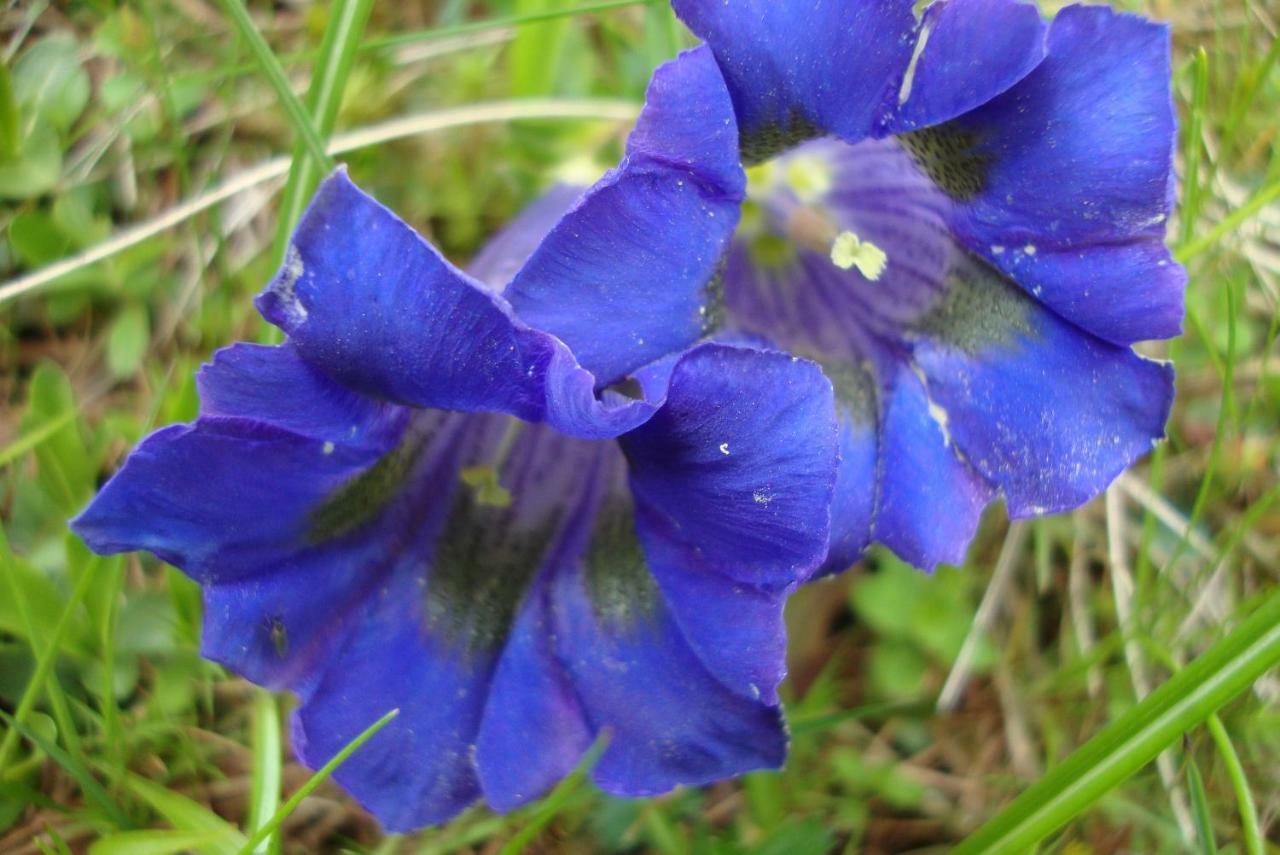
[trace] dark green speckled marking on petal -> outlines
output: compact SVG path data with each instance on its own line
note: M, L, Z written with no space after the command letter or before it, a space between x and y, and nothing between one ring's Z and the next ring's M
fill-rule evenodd
M598 620L615 628L624 629L653 614L657 607L659 594L637 535L632 508L628 501L608 501L600 510L592 534L585 561L587 591Z
M345 483L309 515L306 538L309 544L314 545L342 538L360 529L377 517L400 491L409 475L430 443L432 432L410 428L401 443L364 472Z
M821 129L799 113L794 113L786 123L772 123L756 129L748 133L742 133L740 139L740 156L744 167L750 167L769 160L802 143L823 135Z
M818 360L834 389L837 400L848 413L854 424L861 425L874 425L878 418L878 397L876 381L870 370L861 364L845 361L826 361Z
M1020 339L1037 335L1030 319L1035 307L1034 301L1017 286L984 261L966 254L949 270L946 291L940 302L911 326L912 331L973 355L992 348L1013 345Z
M951 124L945 124L899 135L897 139L931 180L950 197L958 201L970 201L987 187L990 158L978 150L980 139L976 133Z
M511 630L517 611L540 567L558 526L558 518L552 517L534 529L522 529L515 524L510 509L479 503L472 490L461 488L456 493L453 506L442 530L427 578L425 610L429 627L466 654L490 653L502 648Z

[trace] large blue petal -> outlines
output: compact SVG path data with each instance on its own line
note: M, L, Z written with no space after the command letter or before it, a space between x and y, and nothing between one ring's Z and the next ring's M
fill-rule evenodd
M922 383L908 367L902 366L891 382L884 410L875 539L908 563L925 570L933 570L939 563L962 564L985 507L995 498L995 489L958 456L940 411L932 407Z
M330 495L379 459L376 452L302 436L259 421L207 417L192 426L176 425L161 429L144 440L71 526L100 555L144 549L181 568L200 581L215 581L257 572L285 559L307 541L309 513Z
M491 655L465 656L429 632L420 577L402 567L376 592L338 655L333 657L323 679L293 718L294 747L308 767L319 768L374 721L394 708L400 711L398 717L343 764L334 776L393 833L449 820L481 795L471 750L484 707L493 660Z
M574 768L595 737L567 672L561 665L555 647L555 623L549 608L550 593L546 579L538 581L522 608L493 676L489 698L475 743L476 763L486 802L498 811L510 811L545 793Z
M909 0L672 0L677 13L713 50L732 94L742 138L743 153L748 160L764 159L804 138L833 133L853 143L871 134L885 111L896 103L901 82L913 53L917 23Z
M886 130L894 134L944 122L982 105L1008 89L1032 71L1044 57L1047 26L1034 5L1016 0L941 0L926 9L923 32L927 34L924 47L920 52L905 99L893 112Z
M508 413L532 421L547 421L566 433L588 437L613 437L642 423L655 409L649 401L603 403L595 397L596 377L579 365L564 343L517 320L503 299L450 265L408 225L352 184L341 170L323 183L294 234L286 264L257 302L265 317L288 332L290 341L307 363L350 389L388 401L427 408Z
M638 505L655 520L662 520L666 535L683 549L689 560L743 583L776 589L791 585L808 575L825 556L837 454L837 432L831 387L817 366L783 354L717 345L702 345L676 365L666 405L648 423L621 439L632 469L631 483Z
M698 785L760 768L777 768L785 759L786 739L779 709L731 690L708 670L707 664L695 653L643 565L635 563L639 554L634 530L613 531L589 558L599 572L616 574L606 583L590 584L591 572L558 574L555 587L556 641L562 663L576 687L585 714L596 732L608 730L611 742L593 771L595 780L605 791L618 795L637 796L661 793L680 785ZM626 508L615 508L604 518L606 527L625 519ZM721 601L706 619L722 619L730 613L728 605ZM741 631L725 637L741 641Z
M732 107L717 65L705 47L687 52L656 70L646 103L621 164L597 183L557 224L514 279L505 293L522 320L565 341L581 363L605 386L646 363L691 344L705 333L715 292L709 287L736 222L746 180L738 161L738 142Z
M1162 437L1174 395L1172 366L1154 362L1086 333L1016 291L1013 286L994 275L976 275L962 287L953 287L953 297L925 326L913 354L957 448L977 471L1003 490L1011 516L1018 518L1073 509L1095 497L1121 472L1149 451Z
M957 209L954 227L967 244L1069 320L1103 338L1122 344L1178 334L1186 275L1162 246L1172 203L1176 118L1170 91L1170 39L1168 27L1102 6L1072 6L1061 11L1051 26L1047 57L1034 71L1004 95L936 131L973 147L966 159L976 193Z

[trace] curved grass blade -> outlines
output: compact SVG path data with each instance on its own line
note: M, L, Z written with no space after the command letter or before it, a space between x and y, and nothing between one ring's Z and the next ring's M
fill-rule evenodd
M1242 764L1231 740L1219 717L1215 714L1209 717L1206 724L1222 758L1238 802L1245 853L1249 855L1265 855L1265 845L1254 798Z
M251 855L259 844L277 830L302 801L308 796L322 783L331 776L336 769L399 714L400 709L393 709L371 725L349 743L294 793L276 812L267 823L257 829L240 851L239 855Z
M264 75L274 90L300 141L324 173L333 168L333 162L326 151L322 140L306 109L294 93L286 76L277 58L253 22L242 0L222 0L222 5L242 38L249 47Z
M956 855L1026 851L1089 808L1096 801L1142 768L1173 742L1244 691L1266 672L1280 664L1280 590L1271 594L1258 610L1191 664L1127 712L1037 782L953 851Z
M511 99L449 108L392 119L334 136L329 148L333 154L339 155L399 139L482 123L526 120L569 119L613 121L634 121L640 107L632 102L608 99L554 99ZM291 164L290 157L277 157L254 166L153 218L126 229L106 240L68 257L0 284L0 305L21 296L31 294L52 283L91 265L119 254L166 231L246 190L262 185L287 174Z
M338 0L332 6L319 57L313 71L305 108L311 121L307 124L316 130L323 145L332 133L358 45L372 8L373 0ZM276 264L282 263L288 238L322 175L332 169L332 163L305 157L304 140L300 139L295 147L292 164L279 211L273 254Z

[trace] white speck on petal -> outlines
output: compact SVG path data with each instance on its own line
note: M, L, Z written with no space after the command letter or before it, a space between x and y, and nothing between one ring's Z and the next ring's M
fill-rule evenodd
M726 456L730 455L729 444L726 442L719 445L719 450L722 454Z

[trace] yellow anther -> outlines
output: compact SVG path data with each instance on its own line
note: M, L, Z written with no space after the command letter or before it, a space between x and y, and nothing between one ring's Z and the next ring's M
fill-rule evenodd
M842 270L849 270L856 267L863 276L872 281L878 281L887 267L888 257L886 253L873 243L863 240L852 231L843 231L832 242L830 255L832 263Z

